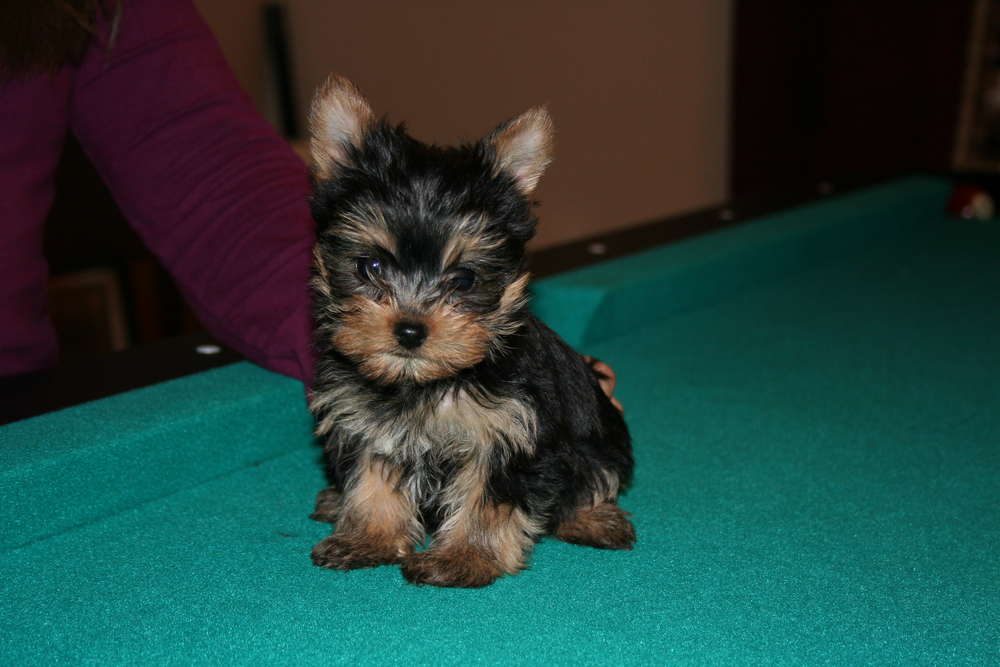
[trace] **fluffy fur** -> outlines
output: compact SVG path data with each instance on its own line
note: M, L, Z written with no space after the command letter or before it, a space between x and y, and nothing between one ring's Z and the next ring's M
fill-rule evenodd
M411 138L403 129L375 119L367 102L350 82L334 76L318 91L311 113L315 189L311 207L319 229L313 274L318 368L310 403L329 465L331 486L320 494L316 518L337 524L334 533L313 548L313 562L322 567L345 570L398 562L410 583L477 588L524 567L533 544L544 535L599 548L630 549L635 539L633 527L616 503L620 491L629 483L633 467L629 435L620 413L609 403L589 365L528 311L524 252L536 224L529 197L551 157L552 125L545 109L533 109L504 124L476 144L453 148L430 147ZM432 535L427 550L414 549Z

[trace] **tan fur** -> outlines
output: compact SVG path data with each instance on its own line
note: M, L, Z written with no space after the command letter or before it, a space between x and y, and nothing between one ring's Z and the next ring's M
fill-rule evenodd
M449 515L436 534L431 548L426 552L409 556L403 563L404 575L413 582L437 585L475 587L487 585L503 574L514 574L525 567L527 553L543 529L520 510L509 505L495 505L485 500L485 466L473 459L460 471L445 492L443 505Z
M521 325L520 319L510 318L511 314L524 307L528 299L527 288L530 281L530 273L524 273L505 288L498 307L496 311L484 318L484 325L492 334L494 341L501 336L514 334Z
M384 371L379 373L377 367L369 368L383 356L390 354L399 347L392 330L398 311L389 303L381 303L357 294L341 306L342 312L341 323L331 341L334 347L343 354L362 364L365 374L376 379L391 381L398 379L397 375Z
M496 559L504 573L515 573L524 567L524 553L533 542L534 537L541 534L542 528L536 525L520 510L507 505L494 505L485 501L486 467L478 462L472 462L463 468L445 492L443 504L449 514L435 538L440 549L446 550L457 544L468 544L481 549Z
M526 289L531 277L529 273L524 273L506 287L502 295L498 311L508 315L511 311L524 305L527 298Z
M453 375L459 370L473 366L485 357L489 349L490 332L481 326L474 315L462 312L442 303L422 317L406 316L426 324L428 331L427 339L421 347L410 352L400 348L393 332L395 326L402 317L400 308L390 301L380 302L356 295L349 304L342 305L341 325L331 341L336 349L357 363L360 371L373 380L389 383L407 380L423 383Z
M357 476L349 482L337 513L337 524L335 533L318 544L313 551L313 560L319 565L336 569L349 569L401 561L424 536L414 502L400 486L400 471L381 459L371 459L360 467Z
M435 363L429 367L416 369L412 377L419 383L450 376L459 370L470 367L480 362L487 355L490 333L482 327L475 315L456 310L445 304L439 304L423 320L429 329L427 339L418 351L421 358Z
M374 249L380 248L392 254L397 252L397 243L396 239L389 230L389 226L381 209L371 205L360 205L356 208L352 208L341 216L341 224L337 225L336 232L342 239L347 240L365 248Z
M357 527L372 537L396 546L399 555L403 555L419 538L421 532L414 503L400 487L401 472L381 458L375 458L362 467L359 476L351 481L343 498L342 522L347 528Z
M446 517L438 532L439 541L443 547L449 540L454 541L455 539L468 541L471 531L472 517L478 513L485 502L486 467L484 463L486 456L480 456L478 460L470 458L468 463L459 470L443 494L441 504Z
M635 541L635 530L628 518L628 514L622 510L613 502L604 502L591 507L580 508L572 518L564 522L557 528L555 536L562 541L605 549L631 549Z
M313 249L313 263L316 273L311 281L311 285L318 293L324 297L324 303L331 304L331 295L329 281L329 272L322 259L319 246L317 244Z
M499 168L512 176L523 194L529 194L534 190L544 171L551 161L553 149L553 124L547 110L543 107L537 107L529 110L497 129L489 138L495 149Z
M542 526L533 521L521 510L509 505L496 505L486 504L478 517L474 519L471 543L475 545L483 545L496 556L504 572L511 575L526 567L526 557L535 540L543 531Z
M459 219L456 223L449 239L442 252L441 269L445 271L463 261L467 262L480 255L486 255L495 250L504 243L505 239L501 236L490 235L484 233L487 220L482 216L469 215Z
M367 102L355 86L345 78L332 74L317 90L310 109L309 122L311 139L310 148L314 171L319 181L334 177L338 167L346 162L349 145L360 146L365 133L374 120L374 116Z

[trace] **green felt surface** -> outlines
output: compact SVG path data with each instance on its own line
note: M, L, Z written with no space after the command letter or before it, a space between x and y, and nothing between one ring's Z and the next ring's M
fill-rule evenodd
M329 529L306 518L323 479L297 384L242 364L0 429L4 548L0 555L0 655L5 663L302 664L733 664L997 664L1000 651L1000 223L956 221L940 215L947 187L938 181L914 180L796 212L803 229L787 218L763 220L755 230L773 243L745 243L757 259L722 260L709 250L736 252L724 238L712 237L658 251L673 260L705 253L691 271L740 273L716 278L716 289L667 313L632 314L627 331L593 321L622 306L564 315L555 326L591 332L586 350L613 363L635 442L637 479L622 504L632 512L640 540L633 552L603 552L545 540L535 550L530 570L475 592L406 586L396 567L337 574L310 566L308 551ZM828 235L842 218L866 240L817 257L798 236ZM636 309L662 298L645 279L638 297L622 287L623 263L611 263L607 288ZM872 205L891 217L893 196L907 216L870 230ZM155 466L136 465L139 454L152 455ZM591 271L566 279L596 282ZM673 272L653 262L644 272Z
M302 384L244 363L108 398L44 418L24 420L0 429L0 527L0 548L18 547L181 489L277 455L309 443L313 423L303 406Z
M785 279L869 247L893 243L895 238L925 223L939 220L951 186L946 180L924 177L914 177L854 193L790 209L726 231L664 246L545 279L533 285L534 309L572 345L588 345L606 338L623 335L683 312L700 308L757 285Z

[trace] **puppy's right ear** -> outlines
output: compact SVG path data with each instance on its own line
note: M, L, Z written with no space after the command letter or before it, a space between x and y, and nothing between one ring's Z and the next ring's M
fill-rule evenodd
M526 196L531 194L552 158L553 142L553 126L551 118L545 107L536 107L501 125L492 132L484 141L492 149L497 168L512 177L521 193Z
M348 79L332 74L318 89L314 97L309 115L310 149L316 180L326 180L334 176L340 166L348 163L350 146L360 148L366 132L375 120L368 102Z

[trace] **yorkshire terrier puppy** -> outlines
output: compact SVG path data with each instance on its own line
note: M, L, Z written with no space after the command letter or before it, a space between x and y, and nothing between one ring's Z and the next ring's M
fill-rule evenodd
M603 392L589 364L527 310L525 247L537 224L529 197L550 160L552 128L547 110L537 107L502 125L477 143L456 148L429 147L376 117L352 83L333 76L318 91L311 110L310 127L315 188L311 204L318 231L313 273L318 369L310 403L328 462L331 487L321 494L317 517L337 524L332 535L315 546L311 557L317 566L343 570L399 563L408 582L441 586L480 587L523 569L533 544L547 534L568 542L608 549L630 549L635 539L634 527L617 504L619 492L629 483L633 466L630 438L622 417ZM430 535L428 548L416 550Z

